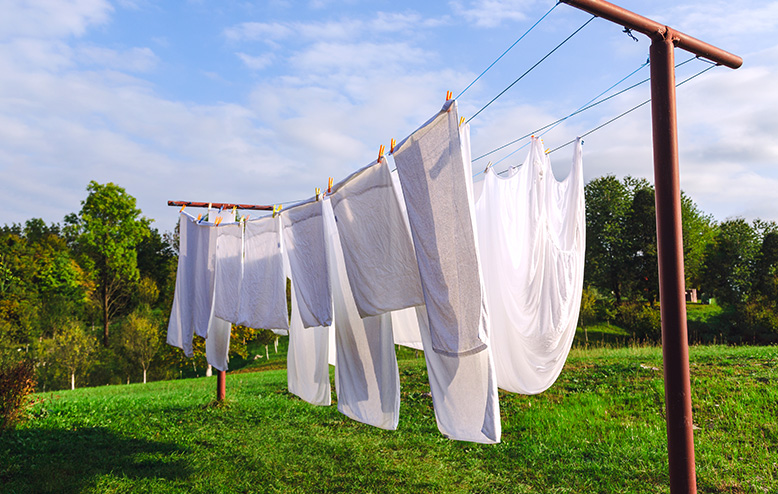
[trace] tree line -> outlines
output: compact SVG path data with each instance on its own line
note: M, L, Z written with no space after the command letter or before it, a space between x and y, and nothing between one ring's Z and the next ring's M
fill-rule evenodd
M136 206L136 200L120 186L91 181L78 213L67 214L62 224L48 224L35 217L22 224L5 225L0 231L0 369L25 359L34 361L39 390L91 385L166 379L203 373L206 366L203 340L195 339L195 358L186 360L179 350L166 345L166 328L174 294L177 263L177 231L160 233ZM247 357L247 344L253 340L269 340L272 336L263 331L239 326L233 329L231 348L233 356Z
M167 379L200 374L206 366L203 340L195 338L195 359L186 359L179 350L165 344L166 328L174 293L177 262L177 228L161 234L137 207L135 199L118 185L92 182L87 187L80 211L67 215L61 224L48 224L38 218L0 228L0 368L25 359L34 362L39 390L156 379ZM587 231L585 277L580 324L584 328L598 322L619 325L638 338L658 341L660 329L654 191L648 180L629 177L619 179L610 175L591 180L585 187ZM693 332L698 342L771 343L778 341L778 226L773 222L730 219L718 223L683 193L682 200L686 287L697 289L703 302L719 304L724 310ZM231 356L247 358L249 343L269 344L275 337L269 331L235 326L231 342Z
M682 192L683 246L686 288L697 290L700 301L720 305L723 311L706 323L692 328L698 342L748 343L765 344L778 341L778 225L773 221L756 220L751 223L740 217L718 222L699 208L688 195ZM627 177L620 180L609 175L592 180L585 186L587 235L584 292L582 299L581 323L585 325L598 321L615 322L640 338L658 341L660 336L659 291L657 260L656 215L654 188L647 180Z

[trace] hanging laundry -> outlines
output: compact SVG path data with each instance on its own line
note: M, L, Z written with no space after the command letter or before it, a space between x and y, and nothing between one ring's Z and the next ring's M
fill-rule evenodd
M415 326L407 329L410 333L417 332L421 335L437 425L443 435L454 440L491 444L501 442L501 426L497 385L491 347L481 352L465 356L447 356L430 350L431 342L428 318L424 307L409 309L416 312L416 318L403 318L403 324Z
M266 216L260 219L245 222L245 230L243 276L240 293L240 307L238 323L253 328L262 328L271 329L280 334L287 334L289 324L286 294L286 277L284 273L281 242L281 217Z
M443 355L468 355L486 350L488 317L484 297L475 233L471 167L469 158L463 159L456 102L452 100L447 102L439 113L395 148L394 157L402 186L428 314L432 349Z
M386 160L383 156L380 161L358 171L333 187L330 198L343 251L348 281L360 316L365 317L424 304L418 268L409 233L405 225L393 187L391 175Z
M345 260L338 229L329 198L323 200L323 212L334 307L334 324L336 347L335 381L339 411L354 420L383 429L396 430L399 419L400 397L399 373L392 334L391 314L387 313L375 316L360 317L347 277Z
M241 283L243 275L243 225L239 223L232 223L228 224L222 224L215 228L216 232L216 269L214 285L214 316L232 323L239 324L238 314L239 310L241 289Z
M566 179L557 182L540 139L533 139L527 161L508 178L502 179L491 170L486 173L483 192L476 206L480 250L492 331L491 338L499 387L508 391L526 394L540 393L550 387L561 372L574 338L582 294L585 245L585 215L581 143L576 142L571 172Z
M332 322L332 302L325 248L322 214L322 203L318 200L313 200L307 203L282 211L284 246L289 263L291 276L295 289L301 319L304 327L330 326Z
M193 356L192 339L194 333L204 338L207 336L212 311L215 268L215 231L207 224L200 224L186 212L182 212L180 216L179 229L179 256L173 305L169 322L167 338L168 344L181 348L188 357Z
M229 355L231 331L232 323L214 316L211 320L209 327L208 336L205 343L206 359L209 365L220 371L224 371L228 370Z
M304 328L301 317L293 282L292 289L292 310L289 331L289 344L287 356L287 378L289 391L305 401L315 405L327 406L331 404L331 393L328 358L329 354L330 327L322 327Z

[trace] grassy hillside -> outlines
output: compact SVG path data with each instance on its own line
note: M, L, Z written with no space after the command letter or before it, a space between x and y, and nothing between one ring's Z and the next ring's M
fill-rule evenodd
M537 397L501 393L503 443L489 446L447 440L437 432L423 359L401 360L402 401L399 431L384 431L354 422L338 413L336 407L314 407L287 393L285 370L229 375L227 403L220 406L212 403L216 378L207 378L83 389L38 395L33 419L22 427L0 436L0 483L2 492L545 492L550 493L668 492L660 349L648 347L574 349L557 384ZM692 364L699 492L778 492L778 350L774 347L713 347L692 348Z

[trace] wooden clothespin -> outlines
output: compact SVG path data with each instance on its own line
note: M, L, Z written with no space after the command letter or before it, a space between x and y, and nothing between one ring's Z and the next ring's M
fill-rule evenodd
M327 194L331 194L331 192L333 184L333 177L329 177L328 181L328 185Z
M384 154L385 150L385 146L383 144L381 145L380 146L377 161L379 163Z
M396 141L393 137L390 142L390 154L392 154L394 153L394 149L396 144Z

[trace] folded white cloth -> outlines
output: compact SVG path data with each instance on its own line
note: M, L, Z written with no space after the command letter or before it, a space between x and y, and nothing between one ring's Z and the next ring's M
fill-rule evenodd
M253 328L271 329L286 335L289 326L289 319L286 296L286 277L284 273L281 242L281 221L279 217L266 216L257 220L253 220L245 222L243 276L241 286L238 324Z
M332 322L332 300L328 272L322 216L322 201L313 200L307 203L293 207L282 212L284 248L289 262L294 294L295 292L303 327L331 326Z
M418 267L409 232L406 226L393 188L391 175L386 161L383 157L379 162L359 170L335 186L329 196L334 213L351 291L360 316L365 317L424 304Z
M463 159L463 147L455 101L449 101L439 113L395 148L394 157L402 186L428 314L432 349L443 355L469 355L485 350L488 337L488 322L475 235L471 164L469 157Z

